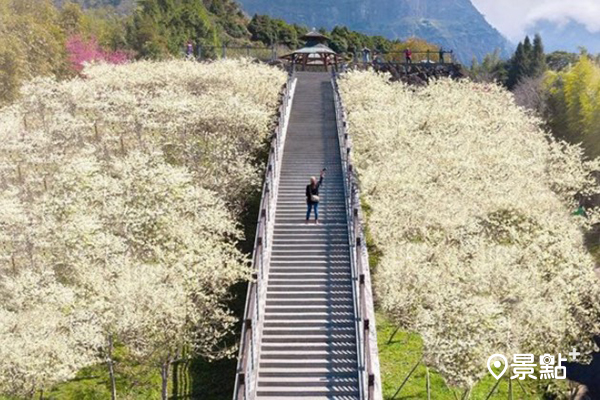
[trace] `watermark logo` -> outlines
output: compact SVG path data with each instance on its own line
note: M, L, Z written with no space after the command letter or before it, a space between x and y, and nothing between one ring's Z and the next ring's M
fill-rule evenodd
M492 375L498 380L504 375L508 367L508 362L505 356L500 354L493 354L488 360L487 365L488 369ZM491 367L493 366L497 370L503 366L502 372L498 373Z
M527 378L537 380L538 378L541 380L560 379L562 380L566 379L566 368L561 364L567 361L567 357L563 357L559 352L558 357L548 354L544 354L539 357L539 364L536 364L534 354L513 354L513 362L510 366L512 370L512 374L509 379L516 379L523 380ZM509 367L508 359L503 354L494 354L488 358L487 366L492 376L498 380L504 375ZM574 362L577 358L580 354L575 348L568 354ZM536 367L539 367L538 372L540 376L536 376ZM502 368L501 372L496 372Z

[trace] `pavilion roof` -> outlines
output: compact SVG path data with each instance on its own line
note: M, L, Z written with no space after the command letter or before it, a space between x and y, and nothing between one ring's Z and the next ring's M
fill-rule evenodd
M293 52L295 54L316 54L318 53L335 54L337 53L327 46L323 44L319 44L312 46L304 47Z
M315 30L312 30L306 34L301 37L300 39L306 41L326 41L330 39L326 36Z

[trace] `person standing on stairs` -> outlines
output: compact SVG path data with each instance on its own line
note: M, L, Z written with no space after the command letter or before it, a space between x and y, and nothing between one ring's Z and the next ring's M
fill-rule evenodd
M306 196L307 208L306 219L305 223L308 224L310 219L311 210L314 209L315 219L315 224L318 224L318 222L319 189L323 181L326 169L323 169L320 174L320 178L318 182L314 176L310 178L310 184L306 188Z

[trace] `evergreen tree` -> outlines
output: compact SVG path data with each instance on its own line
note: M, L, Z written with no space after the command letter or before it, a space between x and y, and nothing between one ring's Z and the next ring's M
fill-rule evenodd
M506 85L509 89L513 89L522 79L529 77L539 77L545 72L547 68L542 40L540 35L536 34L533 45L528 35L523 42L520 42L514 55L510 61L508 71L508 77Z
M507 85L508 88L511 89L515 87L523 75L526 67L527 58L524 47L523 43L519 43L517 47L516 51L511 60L510 63Z
M547 69L546 58L544 51L544 48L541 36L536 33L533 44L533 49L531 59L531 76L536 77L542 76Z
M524 76L530 76L532 71L532 64L533 46L529 37L530 36L526 36L523 44L524 62L521 69L522 73L521 79Z

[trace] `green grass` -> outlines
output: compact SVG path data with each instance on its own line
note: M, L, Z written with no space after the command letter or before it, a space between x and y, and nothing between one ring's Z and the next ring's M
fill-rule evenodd
M401 331L397 332L392 342L387 344L395 328L383 314L377 313L377 330L383 394L384 400L391 400L399 387L423 355L423 344L419 335ZM402 389L396 396L395 400L420 399L427 399L426 380L426 366L421 362ZM430 395L432 400L452 400L461 399L464 392L456 388L452 389L447 386L440 374L429 368L431 390ZM526 399L546 399L545 395L539 391L535 383L526 380L521 386L513 380L512 395L513 400ZM475 400L485 400L497 381L491 375L487 375L472 391L470 399ZM508 379L503 379L489 400L505 400L509 398L509 384Z
M230 400L232 395L235 373L236 362L233 358L209 363L201 359L194 359L188 362L173 365L169 382L170 399L219 400ZM123 358L116 363L117 393L120 400L138 399L151 400L160 399L161 378L159 368L134 363ZM103 365L97 365L80 371L75 379L60 384L44 394L44 399L61 400L103 400L110 399L110 382L107 368ZM0 400L14 400L7 398L0 396Z

